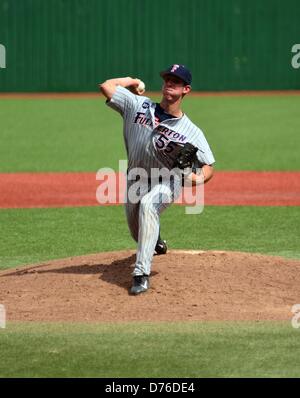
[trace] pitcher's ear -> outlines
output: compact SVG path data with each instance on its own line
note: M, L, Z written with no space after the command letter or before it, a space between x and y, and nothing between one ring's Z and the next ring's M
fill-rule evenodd
M191 86L189 85L185 85L187 86L184 86L183 90L183 94L188 94L191 90Z

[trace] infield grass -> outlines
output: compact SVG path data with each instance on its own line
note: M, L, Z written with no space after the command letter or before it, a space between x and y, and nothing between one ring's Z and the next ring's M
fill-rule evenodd
M20 209L0 210L0 269L58 258L131 248L136 249L135 243L130 236L125 218L124 208L120 206L86 207L53 209ZM300 214L299 207L227 207L212 206L206 207L201 215L186 215L183 206L177 206L173 205L162 214L161 221L162 238L167 239L170 248L177 249L222 250L231 250L271 254L300 259L299 236Z
M8 323L7 329L0 329L0 377L152 377L300 377L299 357L300 353L299 329L293 329L290 322L235 322L189 322L181 323L137 323L133 322L124 324L64 324Z
M98 99L86 99L0 100L1 141L0 152L0 172L45 171L95 171L102 167L111 167L117 171L119 159L126 159L122 133L122 120L120 116L105 105L103 96ZM299 148L300 144L300 121L299 116L300 96L271 96L213 97L186 97L183 108L192 121L203 129L217 161L216 168L222 170L300 170ZM158 101L159 97L153 98Z

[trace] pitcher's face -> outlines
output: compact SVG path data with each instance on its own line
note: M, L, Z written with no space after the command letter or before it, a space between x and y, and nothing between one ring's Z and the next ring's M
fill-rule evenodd
M167 75L164 78L164 82L162 88L162 93L164 98L170 101L172 100L176 100L181 97L185 94L189 93L192 87L188 85L179 78L175 76Z

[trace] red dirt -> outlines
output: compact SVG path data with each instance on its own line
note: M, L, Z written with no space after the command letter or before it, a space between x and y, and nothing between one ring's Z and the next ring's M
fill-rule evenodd
M101 97L103 95L99 92L95 91L96 92L55 92L33 93L0 93L0 99L92 99ZM244 90L240 91L192 91L188 96L197 97L207 97L216 96L227 97L254 96L277 96L296 95L300 95L300 90ZM153 96L157 96L162 95L160 91L148 91L144 94L149 97Z
M0 273L0 301L6 308L8 320L30 321L140 321L223 320L290 320L292 316L291 307L300 301L299 291L300 261L246 253L211 251L204 252L170 251L166 256L154 256L150 291L136 297L130 295L131 277L135 256L133 251L101 253L87 256L63 259L5 271Z
M102 182L96 180L96 173L9 173L0 175L0 208L27 208L85 206L99 206L96 197L96 191ZM300 172L256 172L252 171L236 172L231 172L216 172L214 177L205 187L205 205L238 205L261 206L300 206ZM117 204L122 202L124 192L125 180L123 176L120 181L120 192L116 187L112 187L117 193Z

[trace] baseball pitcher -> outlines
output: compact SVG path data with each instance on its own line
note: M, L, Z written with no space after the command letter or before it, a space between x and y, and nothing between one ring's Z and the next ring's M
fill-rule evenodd
M165 254L167 250L166 242L160 238L160 214L177 199L180 194L183 179L188 179L193 185L205 183L211 179L213 175L214 156L203 133L181 110L181 104L184 96L191 92L192 73L183 65L175 64L159 74L163 78L162 95L161 103L156 103L144 95L144 85L141 80L129 77L110 79L99 85L101 91L107 99L106 104L121 114L124 124L123 132L128 159L127 182L127 198L125 206L127 221L132 236L138 244L135 267L133 273L132 294L139 294L148 290L151 265L154 253ZM138 183L139 189L139 201L133 200L130 196L131 189ZM176 171L171 176L163 173L157 178L153 178L153 170L159 170ZM136 170L143 170L138 174Z

